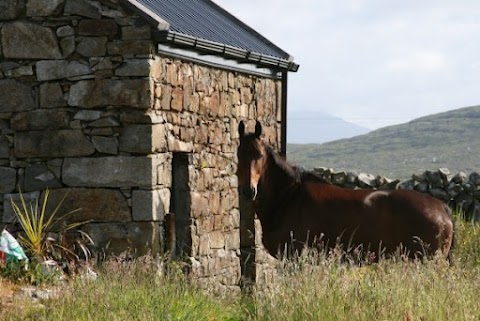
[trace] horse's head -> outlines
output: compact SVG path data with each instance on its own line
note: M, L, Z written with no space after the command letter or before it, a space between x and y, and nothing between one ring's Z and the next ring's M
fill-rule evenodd
M239 182L239 187L240 191L250 198L255 200L258 190L258 184L261 178L267 162L267 155L264 143L259 139L262 132L261 124L257 121L255 128L255 133L245 134L245 125L242 120L239 125L240 144L238 150L238 165L237 174Z

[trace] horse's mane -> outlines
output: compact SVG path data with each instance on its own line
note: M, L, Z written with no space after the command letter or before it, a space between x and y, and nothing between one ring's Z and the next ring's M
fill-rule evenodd
M273 150L271 146L265 144L265 148L267 153L270 157L269 157L278 168L280 169L297 183L304 181L313 181L323 183L327 183L327 181L317 175L313 173L289 164L286 160Z

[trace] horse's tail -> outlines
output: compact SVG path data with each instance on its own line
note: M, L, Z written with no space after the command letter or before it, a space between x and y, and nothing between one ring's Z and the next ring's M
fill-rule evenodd
M455 246L456 240L456 234L455 219L453 215L452 209L447 205L445 203L444 207L447 212L452 223L452 235L451 242L447 255L447 259L450 264L454 263L453 262L453 254Z

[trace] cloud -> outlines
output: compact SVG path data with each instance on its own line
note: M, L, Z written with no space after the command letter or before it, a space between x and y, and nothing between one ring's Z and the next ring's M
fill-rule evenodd
M445 54L441 52L435 51L419 51L412 53L408 54L407 56L397 57L388 62L385 69L389 72L414 73L430 73L446 71L448 68L448 60Z

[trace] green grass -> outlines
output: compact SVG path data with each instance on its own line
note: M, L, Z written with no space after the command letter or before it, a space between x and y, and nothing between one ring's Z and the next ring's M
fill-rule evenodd
M21 313L3 315L6 320L203 320L243 320L247 321L280 320L422 320L427 321L480 320L480 307L478 295L480 287L480 225L457 219L457 244L452 266L442 259L420 262L385 260L377 264L357 265L341 262L338 258L312 254L301 256L295 260L282 262L278 275L270 285L245 297L221 298L196 288L176 269L171 269L169 273L162 274L157 261L147 257L125 263L109 261L101 266L98 280L90 281L78 278L72 281L64 295L57 299L43 302L44 308L34 307L23 309Z

